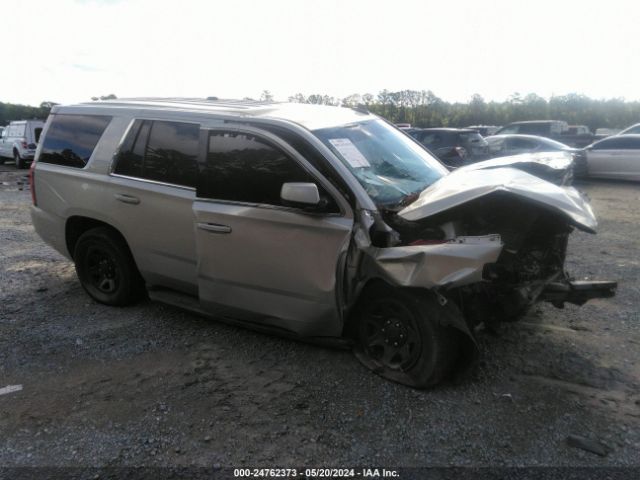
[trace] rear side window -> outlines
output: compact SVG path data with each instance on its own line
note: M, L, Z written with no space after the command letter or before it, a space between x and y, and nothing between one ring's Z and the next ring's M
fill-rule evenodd
M520 124L518 133L524 134L539 135L549 134L551 130L551 126L548 124Z
M425 132L423 137L421 143L426 146L434 149L439 148L451 146L455 146L456 142L456 135L448 132Z
M199 140L199 125L190 123L178 122L138 120L134 124L125 141L114 172L118 174L182 186L195 187L198 169L197 164L197 159Z
M299 164L280 149L253 135L234 132L211 132L205 164L200 179L197 191L199 197L259 204L282 206L280 194L283 183L290 182L316 182Z
M458 135L462 143L474 146L482 146L486 145L486 143L482 136L477 132L462 132Z
M538 144L534 141L529 139L523 138L511 138L509 141L509 147L513 149L521 149L532 150L537 148Z
M112 117L106 116L80 115L72 115L58 114L53 117L43 144L41 153L38 161L40 162L78 168L83 168L87 163Z
M6 136L13 137L24 137L25 133L25 129L26 125L24 124L19 124L17 125L12 125L8 127L8 135Z

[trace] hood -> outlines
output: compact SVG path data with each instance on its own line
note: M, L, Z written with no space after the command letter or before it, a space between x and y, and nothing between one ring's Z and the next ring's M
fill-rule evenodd
M517 168L522 163L536 163L530 154L503 158L461 168L442 178L423 191L415 201L397 214L405 220L414 221L423 219L496 192L506 192L538 204L542 207L555 211L565 216L569 223L584 231L595 233L597 222L590 205L575 188L557 185ZM554 168L554 162L550 162L547 168Z
M526 171L535 175L539 172L546 172L552 174L559 171L566 171L571 168L573 161L572 151L567 151L527 153L512 156L502 157L472 164L461 168L460 170L480 170L494 168L506 167L517 168Z

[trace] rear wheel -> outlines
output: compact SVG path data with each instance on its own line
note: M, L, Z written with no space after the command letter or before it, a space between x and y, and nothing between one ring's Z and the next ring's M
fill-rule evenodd
M14 151L14 161L17 169L23 169L25 168L25 164L18 151Z
M436 385L451 373L459 354L460 333L454 328L442 325L441 321L448 306L442 306L430 292L401 290L388 287L375 287L366 293L362 300L361 307L357 313L357 342L354 350L357 357L364 365L383 377L402 384L417 388L426 388Z
M80 236L74 250L74 258L77 275L83 287L88 294L97 301L108 305L121 306L131 304L142 297L144 290L144 284L126 244L122 238L110 229L106 227L99 227L87 231Z

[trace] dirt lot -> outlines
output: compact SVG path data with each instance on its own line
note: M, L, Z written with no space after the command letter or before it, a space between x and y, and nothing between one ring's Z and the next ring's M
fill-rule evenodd
M23 390L0 395L0 465L69 466L185 465L262 466L325 466L370 465L417 466L471 465L640 466L640 257L640 190L637 184L597 182L579 185L591 198L600 222L599 235L573 234L567 268L577 276L620 280L618 297L560 310L543 304L521 323L507 325L499 336L481 333L483 360L476 376L459 385L448 384L433 391L416 391L388 382L368 372L348 352L312 346L231 327L150 302L119 310L95 303L81 290L72 264L41 241L32 228L28 211L31 196L17 185L22 173L9 164L0 167L0 387L22 384ZM604 443L607 454L602 456L568 445L568 435L579 435Z

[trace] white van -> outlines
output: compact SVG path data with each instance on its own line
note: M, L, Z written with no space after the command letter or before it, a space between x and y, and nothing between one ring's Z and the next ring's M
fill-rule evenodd
M22 121L12 121L9 126L5 127L0 138L0 164L4 163L7 158L15 160L16 168L26 168L27 164L33 160L44 124L42 120L24 120Z

